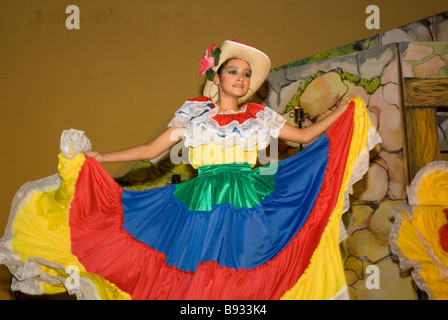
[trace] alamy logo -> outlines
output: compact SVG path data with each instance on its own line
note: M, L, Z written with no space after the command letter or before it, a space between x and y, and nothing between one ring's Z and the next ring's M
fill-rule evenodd
M67 29L71 30L74 29L80 29L80 11L77 5L69 5L66 9L66 13L69 14L70 12L70 16L67 17L65 24Z
M380 10L378 6L374 5L369 5L366 9L365 14L369 13L370 14L367 18L365 22L365 24L366 28L370 30L373 29L380 29Z
M370 265L366 268L365 272L367 276L365 283L367 289L380 289L380 271L378 266L374 265Z

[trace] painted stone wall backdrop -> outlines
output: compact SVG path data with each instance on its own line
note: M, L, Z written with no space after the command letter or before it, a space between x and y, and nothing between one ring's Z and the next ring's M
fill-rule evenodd
M418 42L404 43L400 44L400 51L402 52L402 56L403 77L406 78L434 79L446 78L448 74L448 42L437 41L439 42ZM446 32L448 32L448 24L447 28Z

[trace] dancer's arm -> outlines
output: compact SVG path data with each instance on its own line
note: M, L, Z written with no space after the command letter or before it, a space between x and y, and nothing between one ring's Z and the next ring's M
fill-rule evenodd
M173 146L182 139L184 128L176 127L170 127L155 139L153 141L123 150L110 152L85 151L83 152L85 156L94 158L100 162L118 162L133 161L154 159Z
M297 128L287 123L283 126L280 132L279 137L280 139L287 140L292 142L306 144L310 142L319 136L323 133L344 113L348 106L352 96L348 98L343 100L337 109L329 115L323 119L316 123L308 127L304 128Z

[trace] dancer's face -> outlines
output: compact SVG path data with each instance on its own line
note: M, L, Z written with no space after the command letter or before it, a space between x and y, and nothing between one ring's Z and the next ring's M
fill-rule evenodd
M214 81L216 85L218 85L220 89L220 97L224 97L222 96L225 95L235 98L240 98L246 95L249 90L250 86L251 73L252 73L250 66L245 60L239 59L232 59L227 61L227 62L221 70L219 74L216 74Z

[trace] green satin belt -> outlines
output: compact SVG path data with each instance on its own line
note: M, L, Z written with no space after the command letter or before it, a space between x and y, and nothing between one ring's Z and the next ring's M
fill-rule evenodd
M238 208L248 207L251 208L259 204L261 200L275 190L275 179L273 175L260 175L258 169L252 169L250 164L246 163L238 163L236 164L223 164L202 166L198 168L198 176L189 181L175 185L174 196L188 206L190 211L211 211L214 205L224 204L228 204Z

